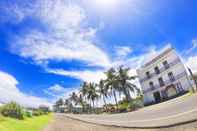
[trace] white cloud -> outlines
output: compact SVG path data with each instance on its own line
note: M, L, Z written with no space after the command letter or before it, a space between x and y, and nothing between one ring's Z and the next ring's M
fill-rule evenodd
M195 55L190 57L189 57L187 61L186 62L186 66L187 66L192 69L192 70L195 74L197 71L197 55Z
M121 57L125 58L124 57L128 56L128 54L132 52L132 49L130 47L126 46L116 46L115 48L117 55L117 56L121 58Z
M60 85L56 84L54 85L50 87L49 86L49 90L55 93L60 93L65 92L65 88Z
M25 4L25 0L24 1L24 2L22 2L21 1L20 6L16 3L18 2L2 2L1 5L0 11L1 13L0 18L0 22L4 23L9 22L15 24L17 24L21 22L26 16L29 16L34 13L32 12L35 10L32 10L31 5L32 7L32 3L28 2Z
M91 70L79 71L68 71L61 69L46 69L47 72L59 75L73 77L80 80L90 82L94 82L98 83L100 79L105 79L106 76L105 75L103 71L104 70L89 71Z
M188 54L195 50L197 47L197 39L193 39L192 42L192 47L186 51L186 54Z
M147 48L144 52L144 53L141 54L136 56L127 57L119 59L115 59L112 63L111 66L116 67L121 66L119 65L123 65L131 68L131 70L135 70L152 59L162 52L167 48L169 48L170 44L167 44L164 48L160 49L158 49L154 46L151 46ZM134 72L131 74L136 75L135 71L131 71Z
M42 63L49 62L52 60L60 61L69 60L77 60L82 61L89 65L94 65L102 67L107 67L111 64L107 54L103 50L96 46L94 42L96 30L90 27L84 27L86 22L86 18L85 13L82 8L76 5L72 4L68 4L62 0L54 1L45 0L37 3L38 5L36 9L35 16L39 18L41 22L48 26L49 32L32 31L28 33L23 36L19 36L14 41L12 45L12 51L18 54L23 57L27 58L31 58L37 63Z
M16 43L12 45L12 50L16 53L23 57L27 58L31 58L37 63L42 63L46 61L50 61L52 60L56 61L71 60L77 60L85 62L90 65L96 65L98 66L105 67L109 65L109 61L107 56L104 52L89 41L84 39L79 36L79 34L75 34L75 39L71 40L67 40L67 38L55 38L54 36L50 36L36 31L22 38L19 37Z
M48 88L43 90L43 91L45 94L56 98L57 97L61 96L66 93L68 89L63 87L64 86L58 85L60 84L56 84L52 86L51 86Z
M78 87L74 87L66 88L58 84L54 84L56 85L53 85L48 88L43 90L43 92L47 95L52 98L52 102L56 102L59 98L68 98L71 94L73 92L77 92L79 91Z
M38 4L36 15L41 18L40 19L46 23L50 24L51 27L62 30L63 29L67 30L69 28L78 28L83 22L86 17L83 9L77 5L73 4L69 4L69 3L63 0L58 0L54 1L50 0L41 0L43 1L38 1L37 6Z
M17 88L18 82L13 76L4 72L0 71L0 101L5 103L7 102L14 101L19 103L24 106L33 107L38 107L40 105L47 105L51 106L51 104L46 100L42 98L37 97L29 95L26 94L22 92Z
M66 89L63 87L57 84L54 85L48 88L43 90L45 94L53 97L57 97L65 93L66 93Z
M110 60L107 53L96 45L94 42L96 38L96 31L98 30L87 26L87 18L85 12L82 8L75 4L71 4L62 0L53 1L47 0L38 1L34 7L34 14L30 14L38 18L43 24L48 26L48 33L34 30L30 32L23 36L18 36L11 46L13 52L25 58L30 58L36 63L41 65L45 68L48 73L72 77L85 81L98 82L102 78L104 78L103 70L90 71L92 70L78 71L77 69L73 71L69 71L62 69L50 69L47 64L53 61L69 61L76 60L81 61L88 65L104 67L104 70L112 66L116 67L121 65L125 65L129 67L133 70L138 68L144 61L153 57L157 53L156 48L151 48L146 55L133 56L128 58L129 53L131 53L132 49L126 46L122 46L116 47L117 58ZM136 73L133 71L134 76Z

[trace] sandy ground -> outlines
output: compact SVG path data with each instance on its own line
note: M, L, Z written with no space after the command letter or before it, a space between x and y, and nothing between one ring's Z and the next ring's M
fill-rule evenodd
M188 124L183 125L169 128L153 129L131 129L125 128L109 127L105 126L97 125L86 123L83 122L70 119L64 116L58 115L56 115L52 121L49 124L43 131L197 131L197 122L195 122Z

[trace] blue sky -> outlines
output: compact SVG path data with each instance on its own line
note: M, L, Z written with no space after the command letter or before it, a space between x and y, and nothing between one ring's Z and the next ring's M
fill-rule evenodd
M5 102L15 100L25 105L35 106L39 104L49 104L62 96L68 96L69 93L78 89L82 81L91 81L96 82L105 76L102 72L113 66L125 65L131 68L131 75L135 74L135 69L139 67L145 60L158 53L161 49L170 44L174 47L182 58L186 65L197 71L197 14L197 1L193 0L156 0L124 0L124 3L120 0L109 0L109 2L104 2L104 0L59 0L55 1L49 0L8 0L0 0L0 78L1 82L0 87L0 101Z

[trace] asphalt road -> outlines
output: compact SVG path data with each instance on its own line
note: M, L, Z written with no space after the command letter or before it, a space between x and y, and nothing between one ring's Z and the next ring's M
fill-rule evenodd
M197 95L192 95L194 96L186 96L174 99L163 103L148 107L144 108L134 112L117 114L110 115L106 114L98 115L77 115L67 114L66 117L68 117L79 120L92 123L103 125L109 125L125 127L166 127L174 125L197 120Z
M141 129L125 128L121 128L109 126L102 126L100 125L87 123L71 119L70 119L62 114L56 114L54 118L47 127L45 127L43 131L197 131L197 122L189 123L191 124L186 124L174 127L167 128L149 129Z

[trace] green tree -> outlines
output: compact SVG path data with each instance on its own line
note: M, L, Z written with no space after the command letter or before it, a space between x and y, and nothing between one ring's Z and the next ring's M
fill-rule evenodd
M88 88L88 83L87 82L83 82L83 84L81 86L80 92L82 95L84 99L85 102L87 100Z
M73 104L76 105L77 105L79 101L78 102L78 97L76 93L74 92L73 91L70 97L71 102L75 103Z
M99 85L98 83L100 97L103 99L104 105L107 110L107 106L106 99L108 96L108 89L105 85L105 81L104 80L100 80Z
M136 90L139 95L140 90L138 89L136 85L135 85L128 81L133 80L135 80L135 77L131 76L129 76L129 70L130 70L129 68L125 68L122 66L120 66L117 71L117 75L118 81L119 92L124 94L125 95L125 99L128 101L129 101L133 100L131 98L130 92L135 92Z
M3 107L2 105L0 112L3 116L10 117L18 119L24 119L24 116L23 107L22 107L18 104L15 102L11 102L7 104L6 103Z
M87 99L91 101L92 102L92 106L94 110L95 108L95 100L97 100L99 95L98 94L96 88L96 84L94 83L89 83L88 86L88 90Z
M118 78L116 74L116 72L114 68L109 69L106 73L105 73L107 77L106 81L105 79L106 87L107 88L108 88L113 96L116 104L117 110L118 108L118 103L117 99L116 92L119 92L118 82Z
M59 99L55 102L54 106L53 106L55 111L60 111L60 106L64 105L64 102L62 98Z
M64 104L67 106L69 112L71 112L73 107L71 100L69 99L70 98L66 99Z

